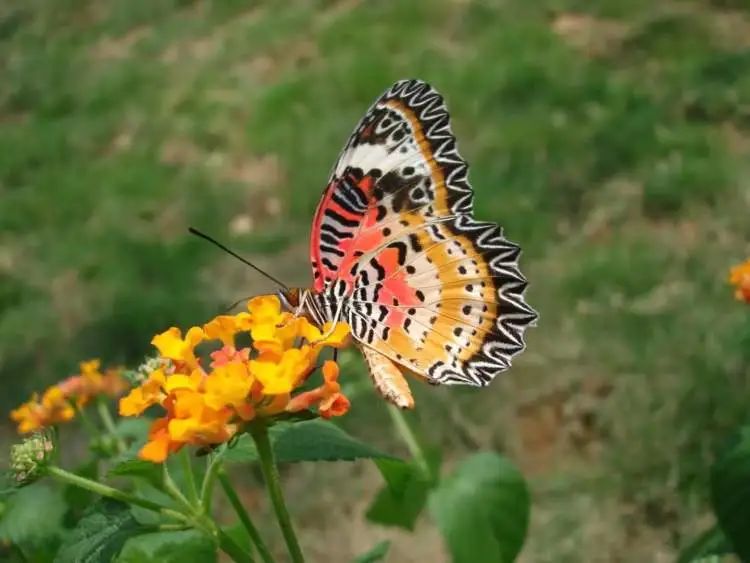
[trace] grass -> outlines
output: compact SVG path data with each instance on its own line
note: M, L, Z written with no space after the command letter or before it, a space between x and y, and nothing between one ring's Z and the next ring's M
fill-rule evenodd
M236 298L271 289L265 281L184 233L189 224L206 230L293 282L307 283L306 248L310 217L336 154L365 108L391 81L412 75L431 81L447 98L463 154L471 162L478 217L498 221L525 250L523 263L531 281L529 301L541 311L540 327L529 335L529 350L507 377L483 392L418 388L419 415L428 434L456 453L470 446L502 448L526 469L535 491L534 524L525 560L590 561L601 557L637 561L677 551L705 517L705 481L709 460L745 415L750 357L750 322L724 285L727 268L750 253L748 158L750 151L750 14L737 2L582 2L578 0L371 3L300 0L291 4L136 0L118 3L71 0L53 5L40 1L4 3L0 10L0 305L0 375L7 384L1 403L5 411L34 390L69 373L81 357L101 356L108 362L135 362L147 352L149 336L168 325L197 323ZM362 397L350 422L356 432L389 447L375 401ZM404 559L432 556L430 531L420 530L416 538L400 538ZM295 484L335 478L350 469L294 472ZM371 530L362 525L365 545L340 546L339 561L370 545ZM310 541L328 545L333 537L309 521ZM376 486L372 476L353 473L351 488ZM327 527L349 524L331 514Z

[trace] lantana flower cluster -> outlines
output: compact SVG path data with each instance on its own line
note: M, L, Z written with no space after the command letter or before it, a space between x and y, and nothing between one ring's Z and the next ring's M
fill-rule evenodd
M84 406L93 398L100 396L116 397L122 394L128 387L128 383L121 377L122 369L112 368L102 372L100 359L92 359L79 364L80 372L46 389L40 396L34 392L30 400L11 412L11 419L17 423L19 432L23 434L34 432L46 427L70 421L75 417L76 411Z
M731 268L730 272L729 281L735 288L735 297L739 300L750 304L750 258L747 261Z
M349 327L342 323L320 330L305 319L282 311L277 296L262 296L249 300L247 313L218 316L201 327L192 327L184 334L175 327L155 336L152 341L160 356L142 382L120 401L119 411L122 416L137 416L153 405L160 405L166 413L152 424L147 442L138 454L140 458L158 463L187 444L206 446L226 442L240 430L243 425L257 417L264 417L316 407L322 417L338 416L347 412L350 405L338 383L338 365L330 360L322 366L323 384L315 389L294 394L315 369L321 350L327 346L338 348L347 344ZM202 360L195 348L209 341L221 341L221 348L210 353L210 361ZM236 348L236 337L242 333L249 334L252 343L250 347Z

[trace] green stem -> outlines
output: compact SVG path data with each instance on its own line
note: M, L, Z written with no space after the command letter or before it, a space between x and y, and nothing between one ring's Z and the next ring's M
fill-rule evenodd
M233 487L224 469L222 467L217 473L219 481L225 494L229 500L231 504L253 543L257 549L260 556L264 563L274 563L273 558L268 548L265 544L261 536L244 507L237 493Z
M163 481L165 490L186 512L191 514L196 513L196 507L192 504L188 500L181 491L172 478L168 470L166 461L162 466L163 468Z
M252 563L254 560L252 554L243 549L236 541L223 530L219 527L217 530L217 535L219 543L219 547L237 563L246 563L244 562Z
M201 486L200 497L203 513L210 513L211 509L214 486L218 472L222 466L221 460L225 450L222 445L222 449L214 453L211 457Z
M85 410L73 401L71 401L85 429L91 438L95 438L97 439L101 438L101 432L99 428L93 423L86 413Z
M420 444L412 427L404 415L402 410L392 405L388 405L388 412L399 436L405 444L415 462L427 479L432 479L434 476L426 457L425 453Z
M289 513L284 500L280 482L280 478L273 451L269 438L267 426L261 418L250 425L250 432L254 440L258 452L262 470L271 501L273 505L277 518L280 527L293 563L304 563L304 557L295 534Z
M180 454L186 481L187 493L188 501L189 499L191 505L195 506L199 506L200 500L190 456L190 452L187 448L183 448Z
M59 481L85 489L104 497L110 498L147 509L184 522L190 522L190 518L184 514L175 510L168 508L147 499L141 498L116 488L88 479L67 471L57 466L50 466L46 469L48 474Z
M117 430L106 402L101 397L97 401L97 411L99 416L107 431L116 441L117 448L119 453L123 453L126 449L126 445L122 438L118 435Z

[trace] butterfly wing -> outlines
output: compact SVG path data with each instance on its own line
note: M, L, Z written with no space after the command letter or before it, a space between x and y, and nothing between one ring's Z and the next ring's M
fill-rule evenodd
M505 239L499 226L475 220L472 215L473 193L467 179L467 164L458 153L443 98L425 82L410 80L396 83L375 102L355 130L341 154L315 214L311 244L311 259L320 309L331 311L331 299L326 297L326 290L335 287L334 298L348 297L350 305L346 313L353 335L361 344L433 382L483 385L510 366L511 357L524 349L524 329L535 321L537 315L522 298L527 283L518 268L519 247Z

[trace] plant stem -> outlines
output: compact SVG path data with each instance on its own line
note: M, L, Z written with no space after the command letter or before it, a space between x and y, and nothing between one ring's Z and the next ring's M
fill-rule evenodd
M263 419L257 419L254 423L250 424L250 433L254 440L258 452L262 470L271 501L275 511L279 525L286 542L293 563L304 563L304 557L295 534L288 510L285 503L280 483L280 479L268 433L268 429Z
M165 491L179 504L181 505L186 512L192 514L196 512L196 506L190 503L178 487L172 478L168 470L166 461L162 466L163 468L163 479Z
M190 456L190 452L187 448L183 448L180 454L186 481L188 499L193 506L198 506L200 501L198 491L196 484L192 465Z
M388 405L388 411L392 421L400 437L405 444L415 462L427 479L433 479L434 476L426 457L425 453L420 444L412 427L404 415L402 410L392 405Z
M97 401L97 411L99 416L107 431L116 441L118 452L121 453L126 450L126 445L122 438L118 435L117 430L106 402L101 397Z
M273 563L273 558L268 548L265 544L258 530L253 523L248 513L245 509L237 493L233 487L224 469L220 468L217 472L219 482L224 492L231 504L253 543L257 549L260 556L264 563Z
M83 426L91 438L95 438L97 439L101 438L101 432L99 428L94 424L88 416L83 408L74 402L70 401L73 405L81 421Z
M217 528L217 536L219 543L219 547L237 563L252 563L254 559L251 553L246 551L230 536L226 532L220 528Z
M222 465L221 459L222 459L225 449L222 445L222 448L212 455L208 464L201 487L200 496L200 500L203 512L210 513L212 501L214 485L219 470L221 469Z
M88 479L67 471L57 466L48 466L46 470L49 475L64 483L76 486L93 492L101 496L110 498L147 509L184 522L190 522L190 518L184 514L175 510L165 507L152 501L135 496L116 488Z

